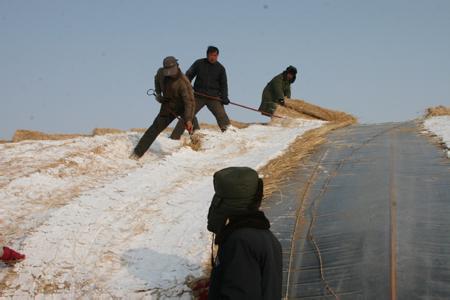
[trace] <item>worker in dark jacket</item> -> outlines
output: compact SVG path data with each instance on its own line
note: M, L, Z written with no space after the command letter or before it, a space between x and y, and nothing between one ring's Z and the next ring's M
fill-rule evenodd
M222 64L218 61L219 49L213 46L209 46L207 50L207 57L196 61L193 64L186 73L187 78L192 81L195 77L194 88L196 104L195 115L206 105L207 107L215 117L220 130L225 131L230 124L230 121L223 106L229 104L227 78L226 71ZM183 133L185 128L181 122L178 122L171 135L171 139L179 139ZM199 130L199 125L196 117L194 120L194 130ZM204 96L209 96L222 99L221 101L210 99Z
M195 102L192 87L189 81L179 68L176 58L172 56L164 58L163 67L159 69L155 77L155 84L156 100L161 103L160 111L153 123L144 134L138 143L130 157L134 159L138 159L143 156L159 134L176 118L180 116L182 117L181 125L191 133L193 129L193 120L195 108Z
M259 110L272 115L275 112L277 104L280 105L284 105L284 98L291 98L291 91L290 86L296 79L297 70L294 66L289 66L280 74L274 77L266 86L263 91L261 104Z
M214 182L215 194L208 213L208 229L216 234L215 243L219 245L210 280L208 299L272 299L281 299L282 271L282 251L280 243L270 230L270 224L263 212L259 210L263 195L263 183L255 170L245 167L230 167L214 173Z

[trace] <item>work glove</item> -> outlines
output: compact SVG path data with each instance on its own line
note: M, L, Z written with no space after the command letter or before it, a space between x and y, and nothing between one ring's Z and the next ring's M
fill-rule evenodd
M221 100L224 105L228 105L230 103L230 99L229 101L228 97L222 97L222 99Z
M283 99L279 99L279 104L283 106L285 105L285 100Z
M193 125L191 121L189 121L185 123L185 127L186 129L189 133L190 134L194 133L193 132Z

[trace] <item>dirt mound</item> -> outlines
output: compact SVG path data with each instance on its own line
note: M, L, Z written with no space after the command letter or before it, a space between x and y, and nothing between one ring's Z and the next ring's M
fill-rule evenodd
M445 106L441 105L439 106L427 108L425 115L426 118L437 116L450 115L450 106Z
M38 131L24 130L17 130L14 135L13 138L12 142L19 142L25 140L62 140L75 138L88 136L89 135L77 134L49 134Z

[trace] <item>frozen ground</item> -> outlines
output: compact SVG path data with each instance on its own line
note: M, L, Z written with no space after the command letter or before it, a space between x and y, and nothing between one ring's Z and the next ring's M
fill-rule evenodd
M139 162L127 159L141 134L135 133L90 137L61 141L30 141L0 145L0 239L28 255L26 260L11 268L0 264L0 296L39 297L52 295L56 298L106 298L115 297L138 298L190 298L189 290L185 285L186 275L200 276L209 254L210 235L206 229L206 215L213 193L212 174L219 169L230 166L247 166L258 168L282 153L295 138L308 130L321 126L322 121L296 121L287 127L254 125L242 130L232 129L223 134L212 130L203 130L202 150L195 152L178 141L172 141L164 134L158 138L150 150Z
M450 116L446 115L448 116L438 116L429 118L424 121L424 125L426 129L434 134L440 138L446 146L447 156L449 159L450 157Z

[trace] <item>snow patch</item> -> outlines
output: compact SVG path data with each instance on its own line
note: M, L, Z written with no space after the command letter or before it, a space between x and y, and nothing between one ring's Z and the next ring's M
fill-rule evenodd
M450 158L450 116L445 115L447 116L437 116L429 118L424 121L424 127L430 132L439 137L446 146L447 157Z
M129 132L124 134L79 138L67 141L45 141L0 145L0 169L7 172L0 179L0 218L8 219L9 224L1 224L7 242L27 254L27 259L14 268L14 275L6 280L7 271L0 268L0 278L7 287L1 292L7 296L29 297L80 298L122 297L127 298L153 297L158 298L190 298L190 290L184 283L187 276L201 276L209 256L210 234L206 229L206 215L213 193L212 175L220 169L231 166L248 166L257 169L284 152L296 138L309 130L322 126L323 121L295 121L288 127L261 125L253 125L241 130L232 128L224 133L211 130L202 130L202 148L197 152L182 146L183 142L170 140L165 133L161 135L139 162L127 159L141 134Z

